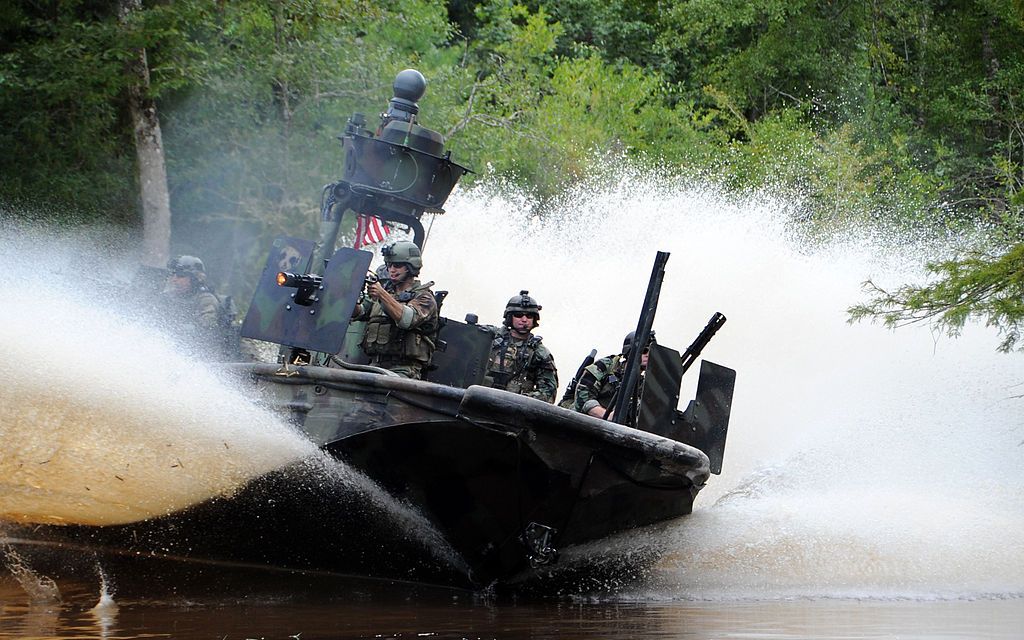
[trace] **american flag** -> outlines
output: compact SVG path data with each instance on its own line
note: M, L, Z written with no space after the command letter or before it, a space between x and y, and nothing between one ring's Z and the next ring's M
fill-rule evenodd
M354 248L358 249L366 245L370 245L379 243L383 241L390 235L391 231L390 227L377 217L359 214L357 218L355 233Z

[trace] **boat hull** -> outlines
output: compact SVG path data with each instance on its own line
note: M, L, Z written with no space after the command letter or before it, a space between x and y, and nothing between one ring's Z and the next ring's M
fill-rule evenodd
M537 569L556 562L559 549L690 513L694 499L708 477L708 458L697 449L656 435L599 420L506 392L474 386L464 389L362 372L310 367L282 370L275 365L248 365L233 368L256 386L254 391L314 441L326 455L298 462L255 479L231 496L215 498L166 516L115 526L45 525L4 525L2 533L11 547L39 566L60 565L59 557L75 557L80 565L102 557L103 567L164 567L168 562L200 566L269 567L301 572L370 576L477 588L529 579Z

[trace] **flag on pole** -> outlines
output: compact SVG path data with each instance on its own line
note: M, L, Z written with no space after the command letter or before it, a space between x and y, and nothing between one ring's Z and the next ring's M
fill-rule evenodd
M391 234L391 228L385 223L377 217L359 214L357 217L355 235L354 248L358 249L366 245L370 245L379 243L385 240Z

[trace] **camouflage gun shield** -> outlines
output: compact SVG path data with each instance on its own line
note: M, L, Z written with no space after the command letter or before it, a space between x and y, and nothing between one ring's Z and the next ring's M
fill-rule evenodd
M308 269L314 246L312 241L289 238L277 238L266 263L248 313L242 325L241 336L326 353L337 353L341 348L354 306L363 286L366 273L372 257L371 253L348 248L339 249L330 260L319 287L314 291L309 304L297 303L297 288L277 285L277 275L285 262Z

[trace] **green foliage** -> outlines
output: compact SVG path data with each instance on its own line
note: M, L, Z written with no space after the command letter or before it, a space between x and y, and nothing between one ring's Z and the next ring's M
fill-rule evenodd
M14 20L4 26L0 47L0 149L0 196L58 217L73 207L78 216L88 219L110 219L123 222L131 220L135 198L131 170L132 157L123 151L131 148L131 131L124 126L121 98L125 87L126 35L112 14L95 14L84 9L54 12L50 17L26 4L10 17Z
M557 53L562 56L578 56L583 51L589 50L611 63L629 62L638 67L664 72L665 57L661 48L650 44L657 40L663 28L660 19L662 12L659 2L652 0L561 0L550 4L551 13L563 26L563 35L559 42Z
M1003 338L998 348L1005 352L1015 349L1024 351L1021 330L1024 325L1024 241L1001 252L973 252L963 258L934 262L927 265L929 272L939 277L929 285L904 285L891 292L880 287L870 280L864 283L864 289L873 298L867 303L849 308L851 321L872 317L881 317L886 325L894 328L908 324L928 321L943 329L951 336L958 336L967 320L973 317L983 318L988 326L997 327Z
M706 86L711 85L724 94L749 118L756 119L777 108L814 105L821 110L837 111L849 108L846 104L858 94L857 87L864 79L865 55L858 42L862 9L855 3L837 4L812 0L693 0L674 4L665 19L666 23L657 43L673 61L670 79L683 82L695 96Z
M220 246L239 246L232 262L211 267L228 274L240 299L268 239L281 233L312 236L321 186L341 173L341 150L335 138L353 111L373 114L385 104L395 72L414 65L431 81L422 106L423 124L444 133L457 160L483 173L492 172L536 193L541 204L581 177L612 170L620 160L709 177L735 191L769 187L804 195L804 227L822 235L851 224L953 229L980 225L999 247L1024 241L1024 18L1019 0L950 0L941 4L902 0L860 3L831 0L565 0L554 4L531 0L237 0L147 0L125 25L118 21L115 3L16 0L0 7L0 186L0 199L56 219L136 223L137 200L131 123L126 111L127 61L145 47L164 137L177 247L198 253ZM955 308L980 314L1012 334L1012 312L985 308L987 297L967 296ZM889 298L889 304L950 303L949 289L922 287L915 295ZM950 263L935 263L935 274L954 283L985 260L979 252L954 272Z
M524 120L524 127L531 135L518 137L509 157L508 171L524 178L543 196L553 195L597 169L590 163L612 161L623 156L637 159L656 159L666 152L680 157L697 146L697 135L691 124L689 112L682 108L670 110L663 108L664 84L659 77L626 63L614 73L600 57L593 55L583 59L561 59L552 72L550 91Z

